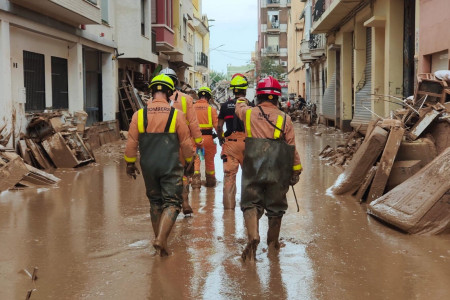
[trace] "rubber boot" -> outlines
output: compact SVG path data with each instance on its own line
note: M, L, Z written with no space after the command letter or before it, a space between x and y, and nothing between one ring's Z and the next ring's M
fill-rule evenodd
M193 211L189 203L189 184L183 180L183 185L182 200L183 198L182 206L182 210L184 215L189 215L193 213Z
M206 174L206 181L205 186L208 187L215 187L216 185L216 180L215 175L212 175Z
M150 214L152 226L154 232L155 238L158 236L159 228L159 224L162 212L163 211L161 206L159 205L151 205L150 208Z
M269 226L267 236L267 244L270 248L272 247L278 250L280 249L279 236L281 225L282 216L279 217L269 217L268 220L268 224Z
M161 257L168 256L167 241L169 235L179 213L179 208L173 206L169 206L163 210L159 224L158 236L156 238L153 244L154 247Z
M234 210L236 205L236 199L235 201L236 193L236 186L235 182L231 182L234 180L228 176L225 175L224 181L223 196L223 201L224 209L230 209Z
M250 261L254 261L256 257L256 250L260 240L258 224L259 223L258 212L256 208L252 208L244 210L244 218L248 236L248 243L241 256L244 261L248 260Z
M193 175L191 185L193 189L200 189L201 187L201 175L198 173Z

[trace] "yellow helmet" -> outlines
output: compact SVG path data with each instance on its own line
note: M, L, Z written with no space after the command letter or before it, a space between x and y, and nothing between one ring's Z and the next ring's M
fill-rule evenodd
M234 89L236 93L237 91L238 90L246 90L248 87L248 83L247 78L243 75L238 73L238 74L233 75L230 84L230 89Z
M201 87L198 92L198 96L199 98L204 97L208 99L211 99L212 97L212 92L210 88L205 86L206 87Z
M152 80L149 86L149 87L153 92L162 91L160 92L165 92L168 90L172 92L175 90L174 83L172 79L168 76L164 74L160 74L160 75L155 76Z

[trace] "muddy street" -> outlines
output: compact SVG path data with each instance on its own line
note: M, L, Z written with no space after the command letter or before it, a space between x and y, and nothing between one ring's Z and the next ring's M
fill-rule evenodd
M266 250L267 217L260 220L261 243L257 249L257 263L243 263L240 255L246 243L246 236L242 213L238 207L235 211L224 211L222 207L222 181L221 162L216 155L218 185L215 189L202 187L200 191L191 191L190 199L194 212L192 217L179 216L169 240L170 256L166 258L156 257L152 246L153 236L149 214L149 205L141 175L135 182L125 175L125 164L118 149L123 150L123 143L102 148L95 164L78 169L59 169L54 174L63 180L56 186L47 188L32 188L3 192L0 196L0 299L25 299L28 290L35 288L30 299L265 299L450 299L450 235L426 236L407 235L383 225L365 213L365 207L352 199L328 196L326 191L340 173L340 169L322 164L317 155L327 144L334 146L344 138L339 131L328 129L320 136L314 134L315 130L296 123L296 139L304 170L296 189L300 210L298 214L292 192L288 193L289 210L283 219L281 234L283 245L278 254ZM37 280L33 283L25 270L32 273L33 267L38 267Z

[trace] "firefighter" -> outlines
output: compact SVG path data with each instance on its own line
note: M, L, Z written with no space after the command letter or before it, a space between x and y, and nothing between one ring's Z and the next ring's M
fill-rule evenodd
M167 75L158 75L151 82L149 86L154 100L148 103L147 107L141 109L133 115L129 130L124 159L127 163L126 172L128 176L136 179L136 174L140 174L135 164L137 157L137 149L139 145L140 159L140 164L146 187L146 194L150 202L150 212L152 225L155 236L154 247L161 256L168 256L167 239L178 215L182 204L182 194L183 166L180 160L180 149L185 162L184 174L188 176L191 170L194 152L188 126L182 112L170 106L169 99L174 90L173 81Z
M192 97L182 92L178 89L179 81L176 73L173 69L165 68L158 74L163 74L169 76L173 81L177 90L173 94L170 98L173 107L183 112L185 118L189 128L191 136L193 139L194 143L197 148L203 148L203 144L202 135L198 123L197 116L193 107L193 101ZM189 204L189 180L191 179L185 176L183 178L183 197L182 210L184 215L192 214L193 210Z
M213 131L214 128L217 133L218 127L218 121L217 110L208 103L212 98L212 93L209 87L201 87L198 92L199 100L193 105L196 112L203 139L205 166L206 187L215 187L216 183L214 159L215 155L217 152L217 147L213 135L217 135ZM195 172L192 181L192 188L201 188L200 159L197 155L195 162Z
M219 142L222 147L221 157L223 161L224 171L223 200L224 209L235 209L236 203L236 175L240 166L242 167L244 155L245 143L244 123L236 117L235 110L236 100L241 99L245 102L246 91L248 87L248 83L246 77L241 74L234 74L230 83L230 87L233 91L234 97L222 104L220 110L219 115L218 130ZM223 132L223 125L226 124L226 133Z
M246 136L242 180L242 190L241 209L243 213L248 236L248 243L242 254L242 259L254 260L260 239L258 226L259 220L265 209L269 224L267 236L267 243L270 249L280 249L279 236L282 217L288 207L286 195L290 185L295 185L299 180L299 176L302 170L299 155L295 148L295 140L293 124L289 116L277 108L278 99L281 95L281 86L277 80L270 76L258 82L256 93L259 105L252 109L242 100L238 100L236 106L236 114L245 124L245 132Z

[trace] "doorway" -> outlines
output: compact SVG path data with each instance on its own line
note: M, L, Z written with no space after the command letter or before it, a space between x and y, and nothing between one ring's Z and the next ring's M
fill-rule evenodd
M51 56L52 93L52 107L55 109L68 109L68 70L67 59Z

